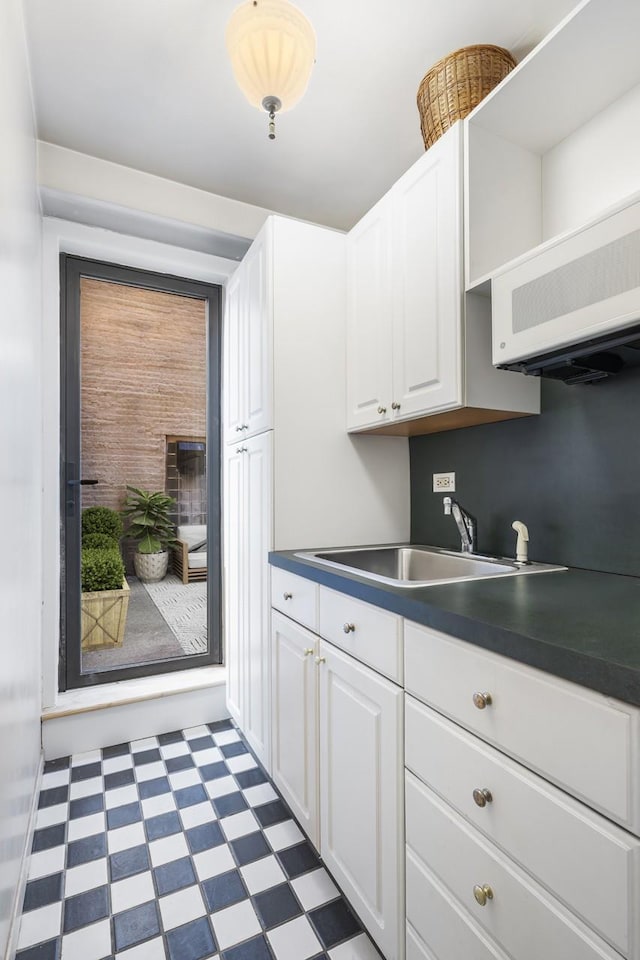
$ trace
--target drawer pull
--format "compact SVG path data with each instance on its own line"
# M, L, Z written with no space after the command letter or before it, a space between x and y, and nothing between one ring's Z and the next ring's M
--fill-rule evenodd
M492 704L492 695L486 692L482 693L477 692L473 694L473 702L476 708L483 710L488 706Z
M492 900L494 896L492 888L486 884L482 886L476 884L473 889L474 898L479 905L484 907L487 903L488 900Z
M348 622L343 624L343 631L346 635L347 634L354 632L356 628L354 623L350 623Z
M284 592L283 595L283 599L286 601L292 599L293 596L291 592Z
M313 655L314 651L314 648L308 648L304 650L304 654L305 658L307 656Z
M492 793L486 788L481 789L477 788L473 790L473 799L477 806L482 808L493 801Z

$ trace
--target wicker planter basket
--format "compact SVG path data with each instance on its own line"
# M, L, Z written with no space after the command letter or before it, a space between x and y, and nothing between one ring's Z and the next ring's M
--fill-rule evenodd
M459 49L434 64L424 77L418 90L417 101L425 149L429 148L450 126L467 115L515 66L516 62L506 49L490 45L476 45Z
M125 578L121 590L90 592L82 593L81 604L81 650L94 650L122 646L124 637L130 592L131 591Z

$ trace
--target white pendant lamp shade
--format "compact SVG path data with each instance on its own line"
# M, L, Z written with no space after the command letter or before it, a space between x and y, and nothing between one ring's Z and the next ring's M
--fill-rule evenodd
M316 52L315 32L311 24L297 7L287 0L248 0L234 11L227 25L226 42L236 81L251 104L258 108L286 110L290 109L303 97L308 84ZM281 103L273 108L274 100Z

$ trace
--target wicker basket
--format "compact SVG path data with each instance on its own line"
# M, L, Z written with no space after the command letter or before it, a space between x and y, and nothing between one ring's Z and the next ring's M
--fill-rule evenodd
M417 96L417 101L423 139L427 150L453 124L467 115L517 64L507 49L489 45L476 45L462 48L441 59L426 73L420 85Z

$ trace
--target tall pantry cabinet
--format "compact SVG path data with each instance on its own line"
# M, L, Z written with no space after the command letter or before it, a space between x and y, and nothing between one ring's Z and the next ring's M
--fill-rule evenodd
M224 460L223 526L225 662L228 669L228 708L261 761L270 769L269 703L269 550L407 540L409 535L409 475L408 444L406 438L350 438L346 433L345 364L346 310L346 236L340 232L274 215L268 219L228 285L225 298L223 400Z

